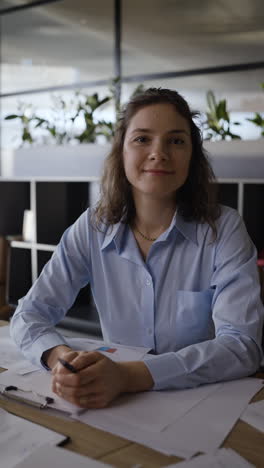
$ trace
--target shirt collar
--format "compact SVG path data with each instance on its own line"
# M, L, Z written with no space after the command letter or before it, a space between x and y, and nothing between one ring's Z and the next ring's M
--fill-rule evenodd
M126 227L126 224L122 222L122 219L121 221L113 225L108 226L107 230L106 231L104 240L101 247L101 250L104 250L107 246L111 244L112 241L115 241L118 247L120 247L121 242L123 235L123 233Z
M179 212L176 212L174 216L174 224L178 231L186 238L194 243L198 245L197 234L197 222L195 221L186 221Z
M175 229L181 233L185 238L197 244L198 246L197 235L197 223L194 221L186 221L179 212L178 209L176 209L170 225L167 231L160 238L160 240L166 240L173 229Z
M170 226L165 235L164 240L165 240L173 229L175 227L184 237L198 245L197 236L197 223L193 221L185 221L177 209L172 220ZM111 225L107 228L104 240L100 250L104 250L113 240L120 251L123 234L127 225L121 221L113 225Z

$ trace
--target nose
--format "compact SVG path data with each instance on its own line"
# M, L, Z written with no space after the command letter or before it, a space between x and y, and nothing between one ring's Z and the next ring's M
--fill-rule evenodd
M149 159L152 160L166 160L168 159L168 155L167 151L162 142L159 142L152 146L152 147L149 154Z

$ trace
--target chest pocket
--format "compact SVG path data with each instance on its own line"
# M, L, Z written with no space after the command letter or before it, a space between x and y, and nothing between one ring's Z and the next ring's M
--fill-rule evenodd
M214 291L211 289L200 291L192 291L180 290L176 291L170 313L170 320L171 334L174 334L174 342L177 349L209 339L213 338L214 334L214 325L212 319L212 300Z

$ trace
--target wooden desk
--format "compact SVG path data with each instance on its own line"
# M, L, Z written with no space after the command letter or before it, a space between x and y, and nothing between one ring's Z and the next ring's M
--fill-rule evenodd
M0 400L0 406L10 412L16 415L42 425L70 437L70 440L65 444L65 448L73 451L110 464L118 468L131 468L134 464L139 464L144 468L159 468L180 461L181 459L173 456L169 457L139 444L131 442L127 440L76 421L65 421L65 419L48 415L39 410L20 404L4 400ZM264 434L250 426L242 421L238 421L223 445L223 447L233 448L246 459L258 468L264 468ZM264 399L264 388L254 397L252 401L258 401ZM0 322L0 326L8 324L6 322ZM264 373L257 376L264 378ZM0 368L0 372L4 370Z

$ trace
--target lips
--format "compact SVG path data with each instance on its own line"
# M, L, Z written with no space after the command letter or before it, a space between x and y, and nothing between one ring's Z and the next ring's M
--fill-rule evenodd
M158 174L163 175L161 174L165 175L169 175L174 173L172 171L168 171L161 169L150 169L148 170L144 170L145 173L155 174L160 175Z

